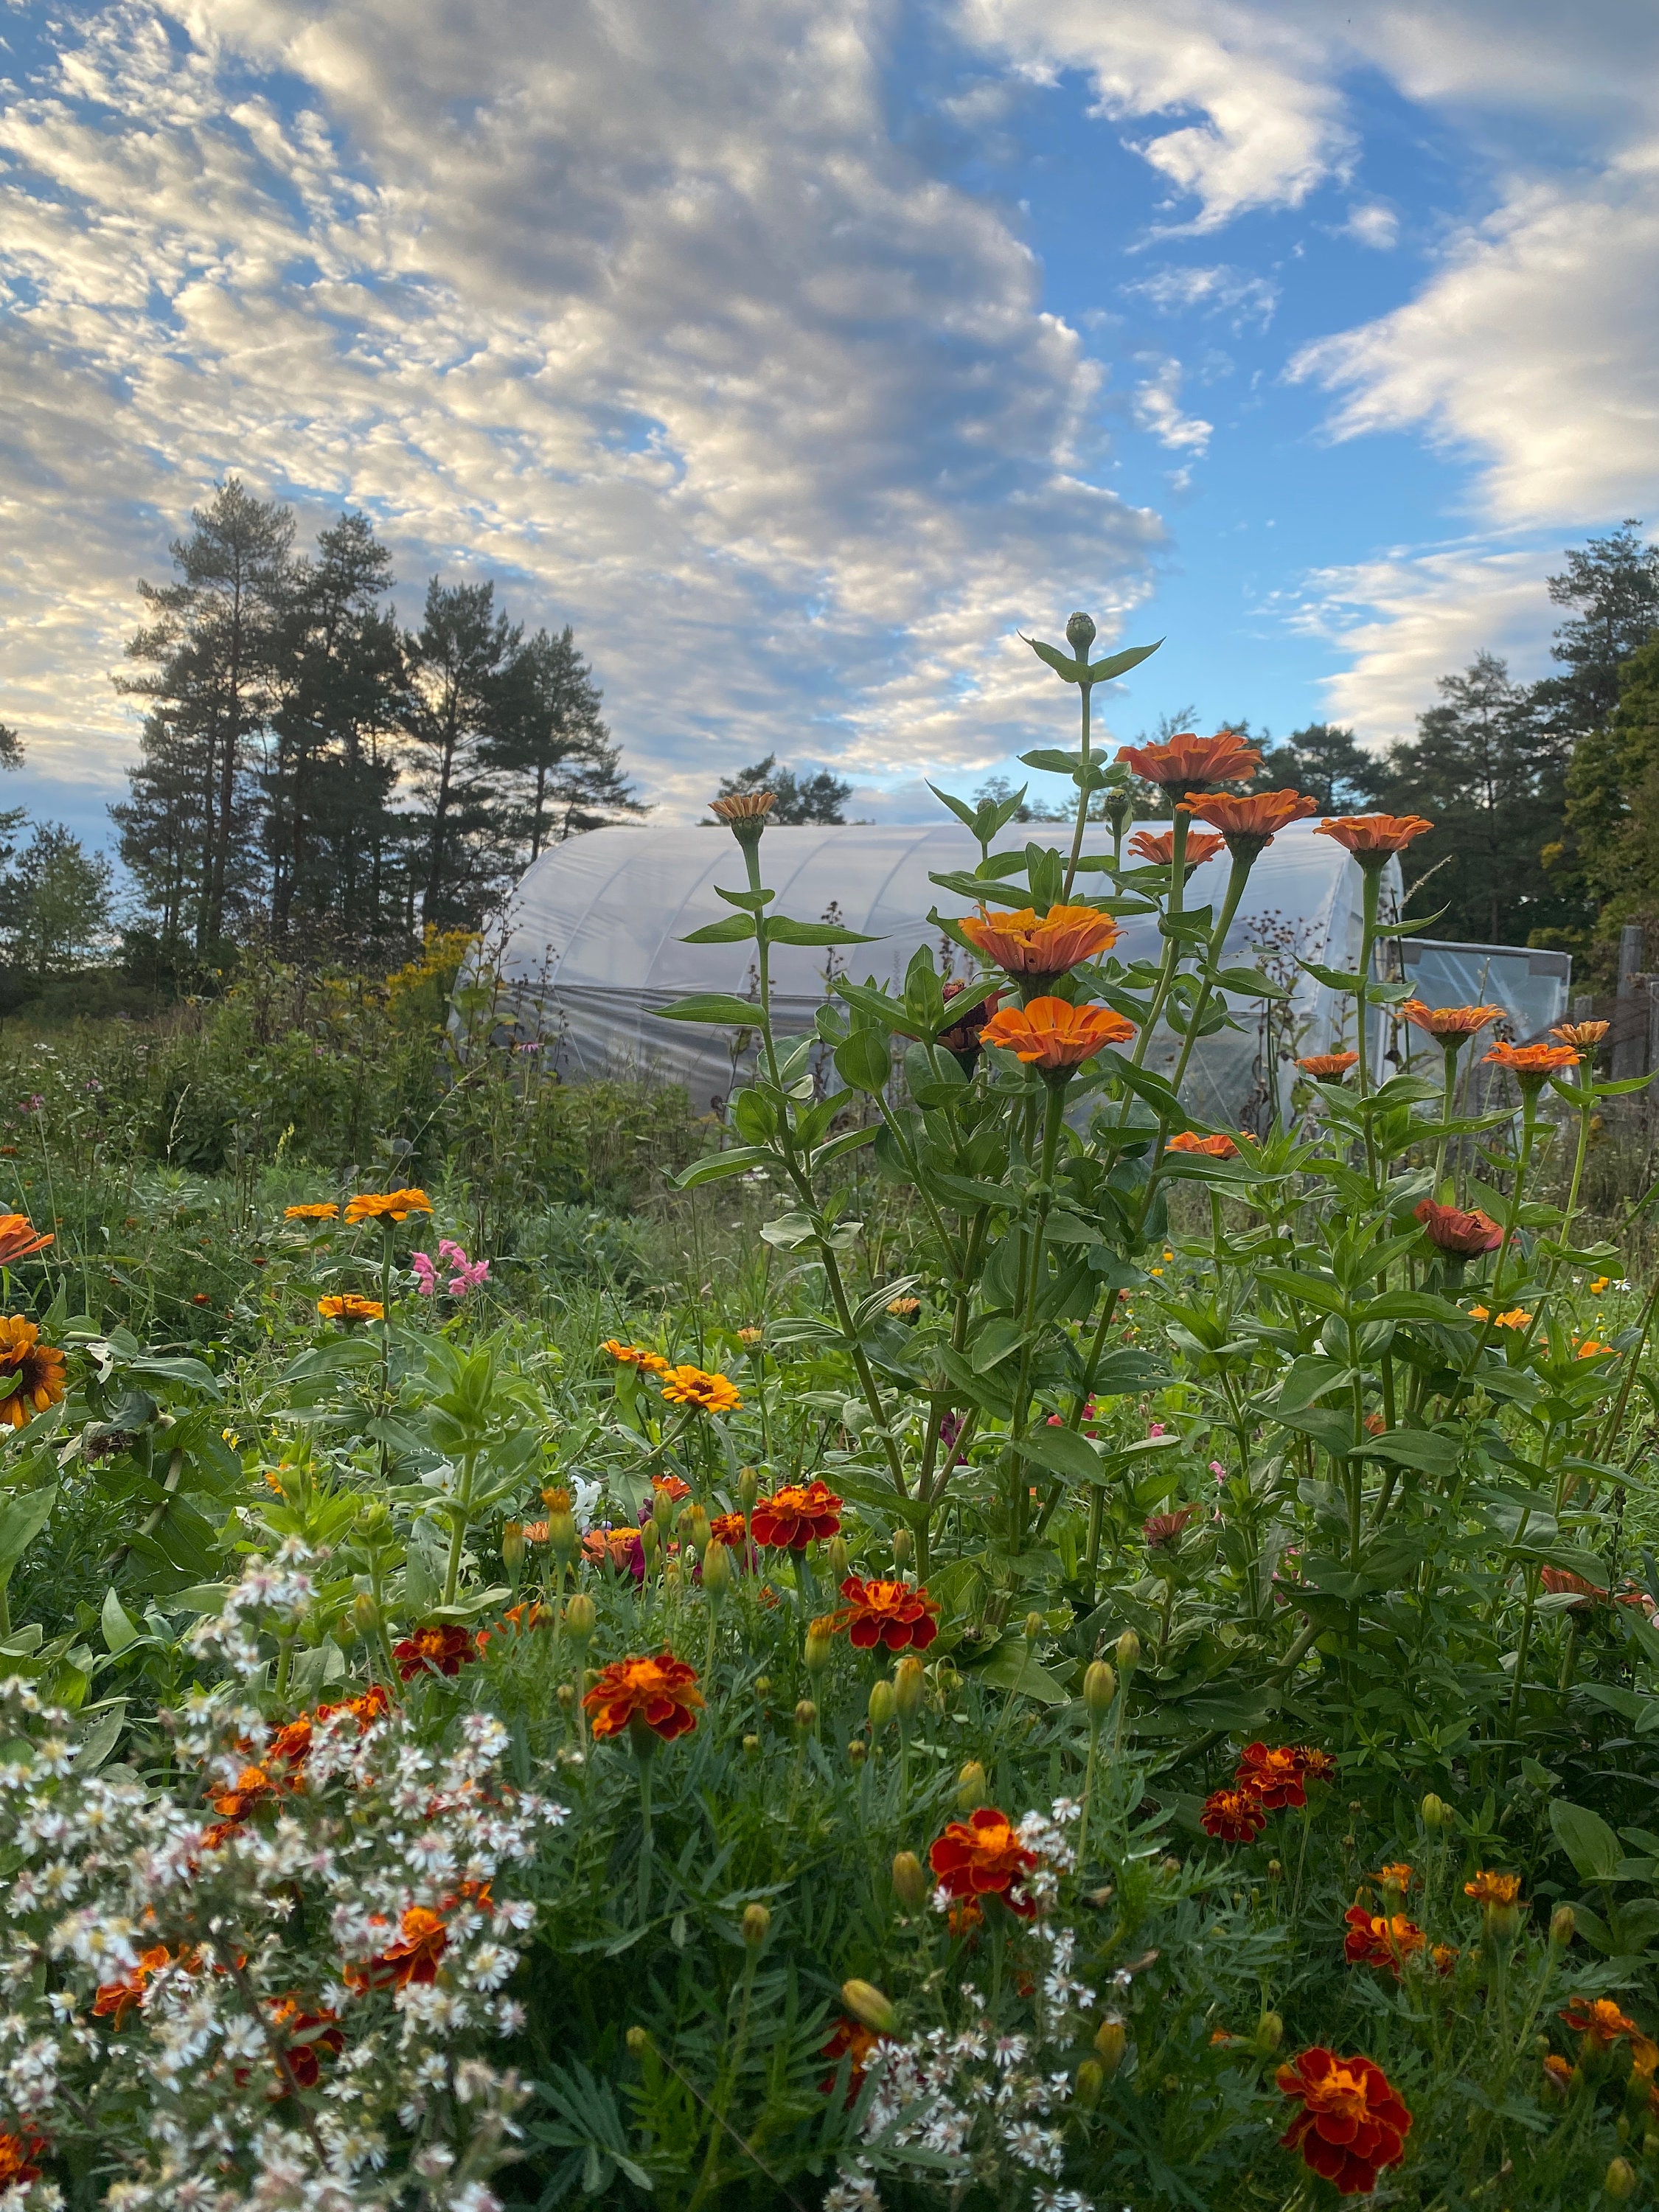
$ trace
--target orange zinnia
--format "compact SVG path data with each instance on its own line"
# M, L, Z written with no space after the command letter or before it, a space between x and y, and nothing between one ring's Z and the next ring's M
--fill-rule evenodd
M755 1543L770 1548L804 1551L811 1541L833 1536L839 1532L842 1499L818 1480L807 1486L786 1486L767 1498L757 1501L750 1516L750 1533Z
M398 1939L368 1960L345 1965L343 1977L349 1986L359 1990L404 1987L410 1984L430 1985L436 1981L440 1960L447 1945L447 1928L442 1917L430 1908L416 1905L407 1908L401 1916Z
M635 1366L647 1372L661 1375L669 1372L670 1363L659 1353L623 1343L613 1339L605 1340L600 1347L620 1364Z
M1019 1841L1018 1832L1006 1814L991 1807L975 1808L966 1823L952 1821L930 1847L929 1863L946 1894L957 1899L975 1899L992 1894L1000 1895L1012 1911L1024 1918L1035 1915L1036 1904L1023 1894L1023 1880L1037 1864L1036 1854Z
M1170 1138L1166 1147L1169 1152L1205 1156L1220 1160L1236 1157L1238 1152L1237 1144L1232 1137L1222 1132L1202 1137L1191 1131L1183 1131Z
M1572 1046L1583 1054L1590 1054L1605 1039L1611 1025L1607 1021L1593 1020L1581 1023L1557 1025L1551 1030L1550 1035L1563 1042Z
M460 1666L477 1656L473 1636L458 1623L422 1627L393 1646L392 1656L401 1679L406 1682L429 1669L451 1677L458 1673Z
M430 1201L424 1191L414 1187L382 1194L361 1194L353 1197L346 1206L344 1218L348 1224L364 1220L378 1220L400 1223L413 1214L428 1215L433 1212Z
M632 1656L608 1664L583 1700L595 1740L604 1740L630 1728L636 1738L647 1732L667 1742L695 1729L704 1700L697 1687L696 1670L665 1647L655 1656Z
M1246 1788L1216 1790L1206 1799L1200 1814L1200 1823L1206 1833L1217 1840L1242 1843L1253 1841L1266 1826L1266 1814L1259 1797Z
M1339 1080L1357 1063L1358 1055L1352 1051L1310 1055L1297 1060L1297 1066L1316 1080Z
M347 1322L384 1319L384 1308L381 1303L354 1294L339 1294L323 1297L317 1301L317 1310L321 1317Z
M1180 793L1248 778L1261 768L1261 755L1232 732L1222 731L1207 738L1182 732L1167 741L1139 747L1122 746L1115 756L1118 762L1127 764L1136 775L1166 789Z
M738 821L762 820L769 814L775 803L776 794L769 790L736 793L708 801L710 811L720 820L729 824Z
M338 1219L340 1210L338 1205L331 1202L315 1202L287 1206L284 1211L284 1218L290 1220L312 1221L333 1221Z
M662 1375L663 1395L670 1402L684 1405L708 1413L725 1413L738 1410L743 1403L739 1391L726 1375L707 1371L689 1364L665 1369Z
M0 1318L0 1422L21 1430L34 1414L61 1401L65 1394L65 1355L60 1349L40 1344L38 1327L21 1315Z
M1484 1062L1504 1067L1515 1073L1523 1092L1537 1091L1550 1075L1578 1064L1579 1054L1572 1045L1561 1045L1498 1043L1483 1055Z
M1417 1028L1455 1049L1491 1022L1501 1018L1505 1010L1501 1006L1485 1005L1431 1008L1419 1000L1407 1000L1398 1007L1397 1014Z
M1156 833L1143 830L1134 833L1128 841L1128 850L1133 855L1152 864L1171 866L1174 859L1174 832ZM1189 830L1185 843L1185 860L1188 866L1198 865L1210 859L1223 849L1226 842L1222 836Z
M1012 975L1049 980L1111 948L1120 934L1115 919L1090 907L1056 904L1040 920L1032 908L993 913L981 907L978 915L965 917L960 925L963 935L984 957Z
M1480 1209L1467 1211L1425 1199L1414 1208L1414 1216L1432 1243L1448 1254L1465 1259L1499 1249L1504 1241L1504 1229Z
M922 1588L914 1589L902 1581L865 1581L856 1575L848 1575L840 1587L846 1605L823 1623L832 1633L845 1627L853 1647L869 1650L879 1643L893 1651L909 1646L919 1650L929 1646L937 1638L939 1606Z
M1350 1964L1374 1966L1392 1972L1398 1979L1403 1960L1423 1952L1427 1942L1423 1930L1404 1915L1372 1916L1357 1904L1344 1915L1349 1931L1345 1940L1345 1956Z
M0 1215L0 1267L9 1266L51 1245L55 1240L53 1234L38 1234L27 1215L9 1212Z
M1123 1042L1134 1036L1134 1024L1115 1012L1093 1006L1074 1006L1057 998L1044 996L1032 1000L1024 1008L1002 1007L984 1024L983 1042L1012 1051L1022 1061L1038 1066L1045 1073L1072 1070L1110 1044Z
M1314 833L1328 835L1350 852L1365 870L1380 869L1389 857L1404 850L1413 840L1433 829L1433 823L1415 815L1397 817L1381 814L1326 819Z
M1413 2117L1380 2067L1361 2054L1340 2058L1326 2047L1316 2045L1278 2069L1275 2078L1279 2090L1301 2106L1281 2142L1281 2148L1299 2151L1307 2166L1332 2183L1341 2195L1372 2193L1378 2171L1400 2163Z
M1320 811L1316 800L1284 789L1248 795L1218 794L1186 802L1188 811L1220 831L1235 859L1253 860L1270 843L1279 830Z

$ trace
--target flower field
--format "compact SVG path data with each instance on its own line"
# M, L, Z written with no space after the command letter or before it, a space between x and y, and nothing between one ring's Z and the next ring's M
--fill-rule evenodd
M1300 2212L1357 2197L1423 2212L1560 2212L1659 2194L1659 1528L1651 1478L1659 1399L1642 1191L1610 1222L1589 1214L1586 1171L1621 1088L1598 1079L1599 1024L1504 1042L1495 1007L1428 1008L1388 980L1382 872L1429 823L1377 815L1321 823L1364 873L1345 1049L1307 1058L1263 1128L1206 1127L1182 1097L1195 1045L1274 983L1225 953L1251 867L1310 799L1231 793L1256 757L1231 733L1127 750L1175 826L1134 833L1090 732L1090 693L1137 656L1090 662L1091 623L1039 653L1081 702L1077 805L1061 843L998 849L1015 803L963 806L982 863L951 878L966 984L919 954L897 992L836 979L808 1036L773 1031L770 948L861 940L783 913L767 883L764 793L715 802L732 836L729 917L698 936L753 947L758 998L685 1000L669 1017L758 1034L747 1087L576 1232L530 1134L573 1111L515 1067L489 1087L488 1020L447 1091L349 1161L304 1114L297 1029L261 1046L290 1136L246 1169L229 1154L191 1182L78 1107L107 1080L77 1071L15 1109L0 1230L0 2203L231 2212L246 2208L954 2207L963 2212ZM1188 870L1225 846L1231 873L1218 911L1186 904ZM1158 909L1162 957L1117 959L1121 919ZM1114 856L1082 853L1090 801L1106 793ZM1479 1057L1510 1087L1474 1112L1464 1079ZM1146 1064L1160 1021L1182 1042L1172 1076Z

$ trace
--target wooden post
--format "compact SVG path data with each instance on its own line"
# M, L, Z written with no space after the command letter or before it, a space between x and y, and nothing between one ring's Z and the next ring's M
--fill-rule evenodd
M1625 924L1620 933L1617 1000L1613 1036L1613 1079L1623 1079L1644 1073L1648 1046L1648 1024L1638 1002L1638 979L1642 963L1644 931L1641 923Z

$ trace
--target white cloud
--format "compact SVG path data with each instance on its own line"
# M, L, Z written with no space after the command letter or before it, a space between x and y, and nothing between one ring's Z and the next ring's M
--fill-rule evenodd
M1194 311L1228 315L1236 331L1252 323L1265 331L1279 298L1279 289L1270 278L1229 265L1172 266L1159 267L1148 276L1123 287L1127 294L1146 299L1162 313Z
M608 714L655 797L693 805L713 774L777 747L884 780L1002 750L1049 718L1049 688L1012 628L1052 630L1081 597L1109 635L1142 594L1158 521L1096 485L1097 372L1073 328L1041 307L1038 266L993 209L930 178L888 138L878 79L884 17L814 0L744 0L665 21L647 0L492 1L488 28L439 0L185 0L182 12L121 0L67 29L56 68L11 94L0 124L0 505L8 607L0 636L0 696L45 762L113 781L128 728L106 681L134 619L133 575L164 572L164 542L224 471L300 501L312 526L342 500L367 506L398 554L401 608L412 613L431 569L501 574L515 615L575 623L605 682Z
M1157 362L1152 374L1134 388L1133 411L1134 422L1169 449L1201 455L1206 447L1214 426L1201 418L1184 415L1180 407L1179 398L1182 371L1179 360L1166 358Z
M1350 211L1341 234L1373 250L1391 251L1398 241L1400 222L1396 211L1383 202L1373 202L1357 204Z

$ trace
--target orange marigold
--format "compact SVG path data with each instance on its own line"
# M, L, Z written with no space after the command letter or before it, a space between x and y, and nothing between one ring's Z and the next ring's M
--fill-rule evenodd
M325 1297L317 1300L317 1310L322 1318L347 1323L384 1319L384 1307L380 1302L354 1294L346 1293Z
M1413 2117L1380 2067L1361 2054L1340 2058L1326 2047L1316 2045L1276 2070L1277 2087L1301 2107L1280 2142L1283 2148L1299 2151L1307 2166L1332 2183L1341 2195L1371 2194L1378 2171L1400 2163Z
M279 1786L264 1766L250 1764L240 1770L234 1784L222 1789L210 1798L213 1809L225 1820L234 1822L242 1820L257 1804L276 1794Z
M364 1220L378 1220L400 1223L413 1215L431 1215L432 1205L424 1191L417 1188L408 1188L381 1194L359 1194L349 1200L343 1218L348 1224Z
M315 1202L287 1206L284 1210L284 1218L290 1220L303 1221L330 1222L339 1219L340 1208L337 1204L331 1202Z
M0 2132L0 2191L20 2189L41 2179L41 2169L38 2162L48 2148L47 2139L35 2133Z
M1571 2031L1582 2036L1588 2048L1604 2051L1622 2038L1640 2036L1639 2025L1628 2017L1612 1998L1575 1998L1559 2015Z
M1305 1764L1303 1754L1293 1746L1270 1747L1259 1740L1246 1746L1241 1755L1235 1777L1237 1786L1253 1794L1267 1811L1299 1808L1305 1803L1304 1778Z
M401 1679L406 1682L426 1671L433 1671L452 1677L477 1655L473 1636L459 1623L424 1626L393 1646L392 1656Z
M1252 1842L1266 1826L1266 1814L1260 1798L1246 1788L1220 1789L1206 1797L1200 1813L1200 1824L1206 1834L1216 1839L1237 1843Z
M1041 919L1030 907L1011 912L989 912L982 907L977 915L964 918L960 925L963 935L987 958L1012 975L1049 980L1111 948L1120 933L1115 920L1087 906L1056 905Z
M553 1617L549 1609L536 1602L525 1601L507 1608L495 1624L477 1630L475 1639L477 1650L481 1657L484 1655L493 1637L501 1638L517 1635L550 1626Z
M1165 742L1119 748L1115 760L1129 766L1135 775L1178 794L1213 785L1241 781L1256 774L1262 765L1261 753L1232 732L1224 730L1206 738L1191 732L1179 732Z
M122 2028L128 2013L141 2003L152 1974L172 1962L172 1954L164 1943L142 1951L137 1963L125 1977L97 1987L93 2005L94 2016L110 2018L117 2033Z
M1350 852L1364 868L1381 868L1389 857L1403 850L1413 840L1433 829L1432 823L1416 816L1395 817L1381 813L1369 816L1338 817L1323 821L1314 834L1328 835Z
M1521 1877L1516 1875L1481 1869L1463 1886L1466 1896L1483 1905L1512 1906L1518 1899L1521 1887Z
M1031 1000L1024 1008L1000 1007L986 1024L981 1034L984 1043L1012 1051L1021 1060L1050 1073L1074 1068L1110 1044L1123 1042L1134 1035L1134 1024L1114 1011L1093 1006L1075 1006L1056 997L1042 996Z
M52 1233L38 1233L26 1215L15 1212L0 1213L0 1267L8 1267L50 1246L56 1240Z
M1174 859L1174 831L1157 833L1140 830L1129 837L1127 848L1131 854L1151 864L1171 866ZM1222 836L1189 830L1185 843L1185 861L1189 866L1200 865L1224 849L1226 842Z
M841 1527L842 1499L818 1480L806 1486L786 1486L767 1498L757 1501L750 1516L750 1533L755 1543L770 1548L804 1551L810 1542L834 1536Z
M632 1656L608 1664L583 1700L595 1740L608 1739L629 1727L637 1737L647 1732L667 1742L694 1730L705 1701L697 1686L696 1671L665 1647L655 1656Z
M1273 841L1275 835L1292 823L1309 817L1320 810L1316 800L1285 789L1247 795L1218 794L1185 802L1188 811L1222 833L1230 851L1237 859L1252 860Z
M853 1647L869 1650L880 1643L889 1650L926 1649L937 1638L939 1605L923 1589L913 1589L902 1581L865 1580L849 1574L840 1585L846 1605L826 1620L831 1633L845 1629Z
M993 1807L976 1808L967 1822L951 1822L929 1848L929 1863L942 1887L953 1899L975 1899L999 1894L1018 1916L1031 1917L1036 1907L1024 1893L1023 1881L1037 1866L1036 1854L1023 1844L1007 1816Z
M663 1395L672 1403L684 1405L710 1414L733 1412L742 1406L741 1394L731 1379L721 1373L705 1371L690 1364L665 1369L661 1377Z
M0 1318L0 1422L19 1430L34 1415L62 1400L65 1394L65 1355L60 1349L40 1344L38 1327L21 1315Z
M600 1348L620 1364L634 1366L649 1373L661 1375L669 1372L671 1364L659 1353L623 1343L613 1339L605 1340Z
M651 1486L653 1492L665 1496L672 1504L690 1495L690 1486L680 1477L671 1474L653 1475L651 1479Z
M830 2064L831 2070L819 2084L820 2094L830 2095L834 2090L841 2061L844 2057L849 2061L846 2103L850 2107L856 2100L871 2058L883 2040L875 2032L849 2017L842 2017L821 2050L821 2056Z
M1492 1021L1501 1018L1505 1010L1500 1006L1480 1005L1431 1008L1424 1002L1414 999L1402 1002L1396 1011L1398 1016L1438 1041L1458 1046Z
M362 1962L347 1963L343 1972L347 1985L361 1991L374 1989L402 1988L411 1984L428 1985L436 1982L440 1961L447 1944L447 1925L440 1914L429 1908L414 1905L402 1913L397 1939L380 1953Z
M1317 1080L1339 1080L1357 1063L1358 1055L1354 1051L1310 1055L1297 1060L1297 1066Z
M1362 1905L1351 1907L1344 1917L1349 1931L1345 1940L1345 1956L1349 1963L1369 1965L1391 1971L1398 1979L1403 1960L1425 1951L1426 1942L1425 1933L1401 1912L1390 1916L1371 1916Z

